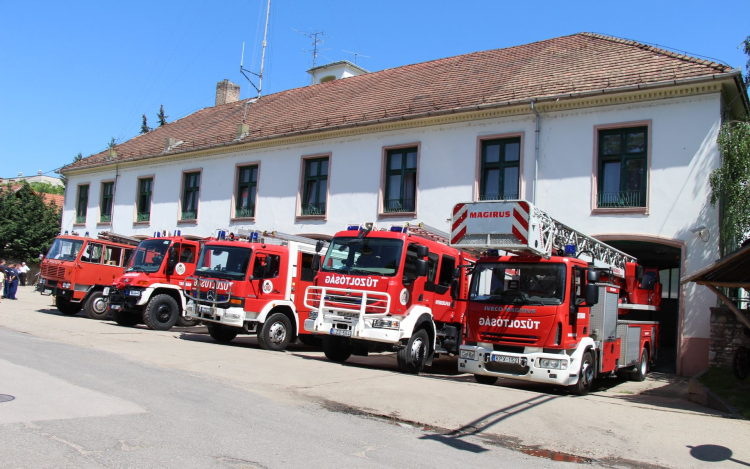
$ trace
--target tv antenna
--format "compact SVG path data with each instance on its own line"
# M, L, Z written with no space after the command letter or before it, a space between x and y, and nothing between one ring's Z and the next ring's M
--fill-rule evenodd
M357 57L370 58L372 57L368 56L355 52L344 50L341 51L343 52L355 55L354 56L354 63L356 66L357 62Z
M296 29L292 28L293 31L297 32L302 35L307 37L312 40L313 50L303 50L303 52L312 52L313 56L312 67L310 68L315 68L318 56L320 51L328 49L323 49L319 48L319 45L322 45L324 41L319 36L326 37L324 38L333 39L328 36L322 31L317 31L310 33L305 33ZM314 75L312 78L312 82L314 82Z
M263 42L262 43L262 54L260 68L260 72L256 73L244 68L244 54L245 44L243 41L242 49L242 53L240 67L240 71L248 81L258 92L257 99L261 97L265 55L267 44L267 38L270 10L271 0L268 0ZM245 72L249 73L258 77L258 86L255 85L250 77Z

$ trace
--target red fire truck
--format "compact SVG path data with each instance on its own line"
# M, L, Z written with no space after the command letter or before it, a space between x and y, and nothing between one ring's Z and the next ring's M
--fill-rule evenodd
M198 253L200 249L199 238L183 236L179 230L172 236L163 236L157 232L154 237L141 241L122 275L109 287L104 290L108 298L109 309L114 313L115 322L123 326L133 326L143 321L149 329L168 330L176 324L183 326L195 325L195 321L182 315L185 309L185 300L182 290L186 278L194 273Z
M315 280L315 285L306 290L305 305L314 310L305 324L306 330L323 336L323 346L326 357L331 361L344 362L352 355L366 355L370 352L396 351L399 370L409 373L418 373L426 366L430 366L435 355L458 353L466 306L466 302L455 302L454 298L466 298L469 278L464 275L454 276L454 271L474 260L471 256L447 245L448 234L427 226L394 226L387 230L379 230L373 223L363 225L353 225L334 236Z
M88 233L83 237L71 235L66 234L57 237L41 264L41 271L37 289L41 294L54 296L57 309L64 315L75 315L83 308L88 317L94 319L104 319L108 314L105 295L103 291L113 280L121 275L139 240L107 232L100 233L97 238L89 238Z
M465 343L460 349L459 370L474 374L477 382L493 385L499 377L567 386L573 394L587 394L595 377L623 371L631 372L639 380L643 380L658 352L659 322L630 320L636 311L657 311L662 298L657 269L643 269L633 257L571 228L554 219L527 201L462 202L454 207L451 245L457 248L487 250L474 266L468 304Z

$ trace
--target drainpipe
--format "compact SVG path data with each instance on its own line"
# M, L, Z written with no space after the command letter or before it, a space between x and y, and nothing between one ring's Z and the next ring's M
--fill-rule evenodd
M540 116L536 109L535 110L534 100L531 100L530 105L532 110L536 117L535 130L535 145L534 168L533 191L532 202L535 206L537 203L537 196L538 174L539 143L540 127Z

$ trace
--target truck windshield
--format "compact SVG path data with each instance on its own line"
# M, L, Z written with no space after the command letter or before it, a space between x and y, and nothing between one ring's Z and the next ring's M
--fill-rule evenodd
M84 241L82 240L76 240L57 238L54 241L46 256L46 259L73 261L76 259L83 245Z
M548 305L561 305L564 297L565 273L565 266L561 264L529 263L479 263L476 267L472 277L470 296L471 301L510 305L525 304Z
M247 272L249 263L252 253L252 249L242 247L228 246L213 246L207 245L201 251L195 273L196 276L222 278L236 280L244 280Z
M135 252L131 257L126 272L132 272L137 271L151 273L158 272L165 258L171 242L170 240L151 239L140 242Z
M361 275L375 274L386 276L392 276L398 271L403 247L403 241L399 239L389 239L370 237L365 238L349 237L335 237L331 242L321 267L321 271Z

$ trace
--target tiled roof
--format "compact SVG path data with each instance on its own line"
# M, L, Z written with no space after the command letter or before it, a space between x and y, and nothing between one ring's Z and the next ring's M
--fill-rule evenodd
M60 195L44 193L39 193L32 188L31 191L34 195L38 195L48 204L53 204L57 207L62 209L64 201L64 196ZM11 186L11 191L16 192L23 188L25 184L15 184Z
M632 41L589 33L582 33L519 46L479 52L394 68L321 84L288 90L262 97L256 101L242 101L206 108L116 146L117 156L113 158L105 151L66 166L62 171L163 155L166 137L184 142L173 148L170 153L284 136L300 132L311 132L372 123L391 118L406 119L427 113L460 110L567 95L616 90L623 87L673 82L677 80L729 74L731 67L687 56ZM246 104L249 133L240 140L236 140L237 125L242 122Z

